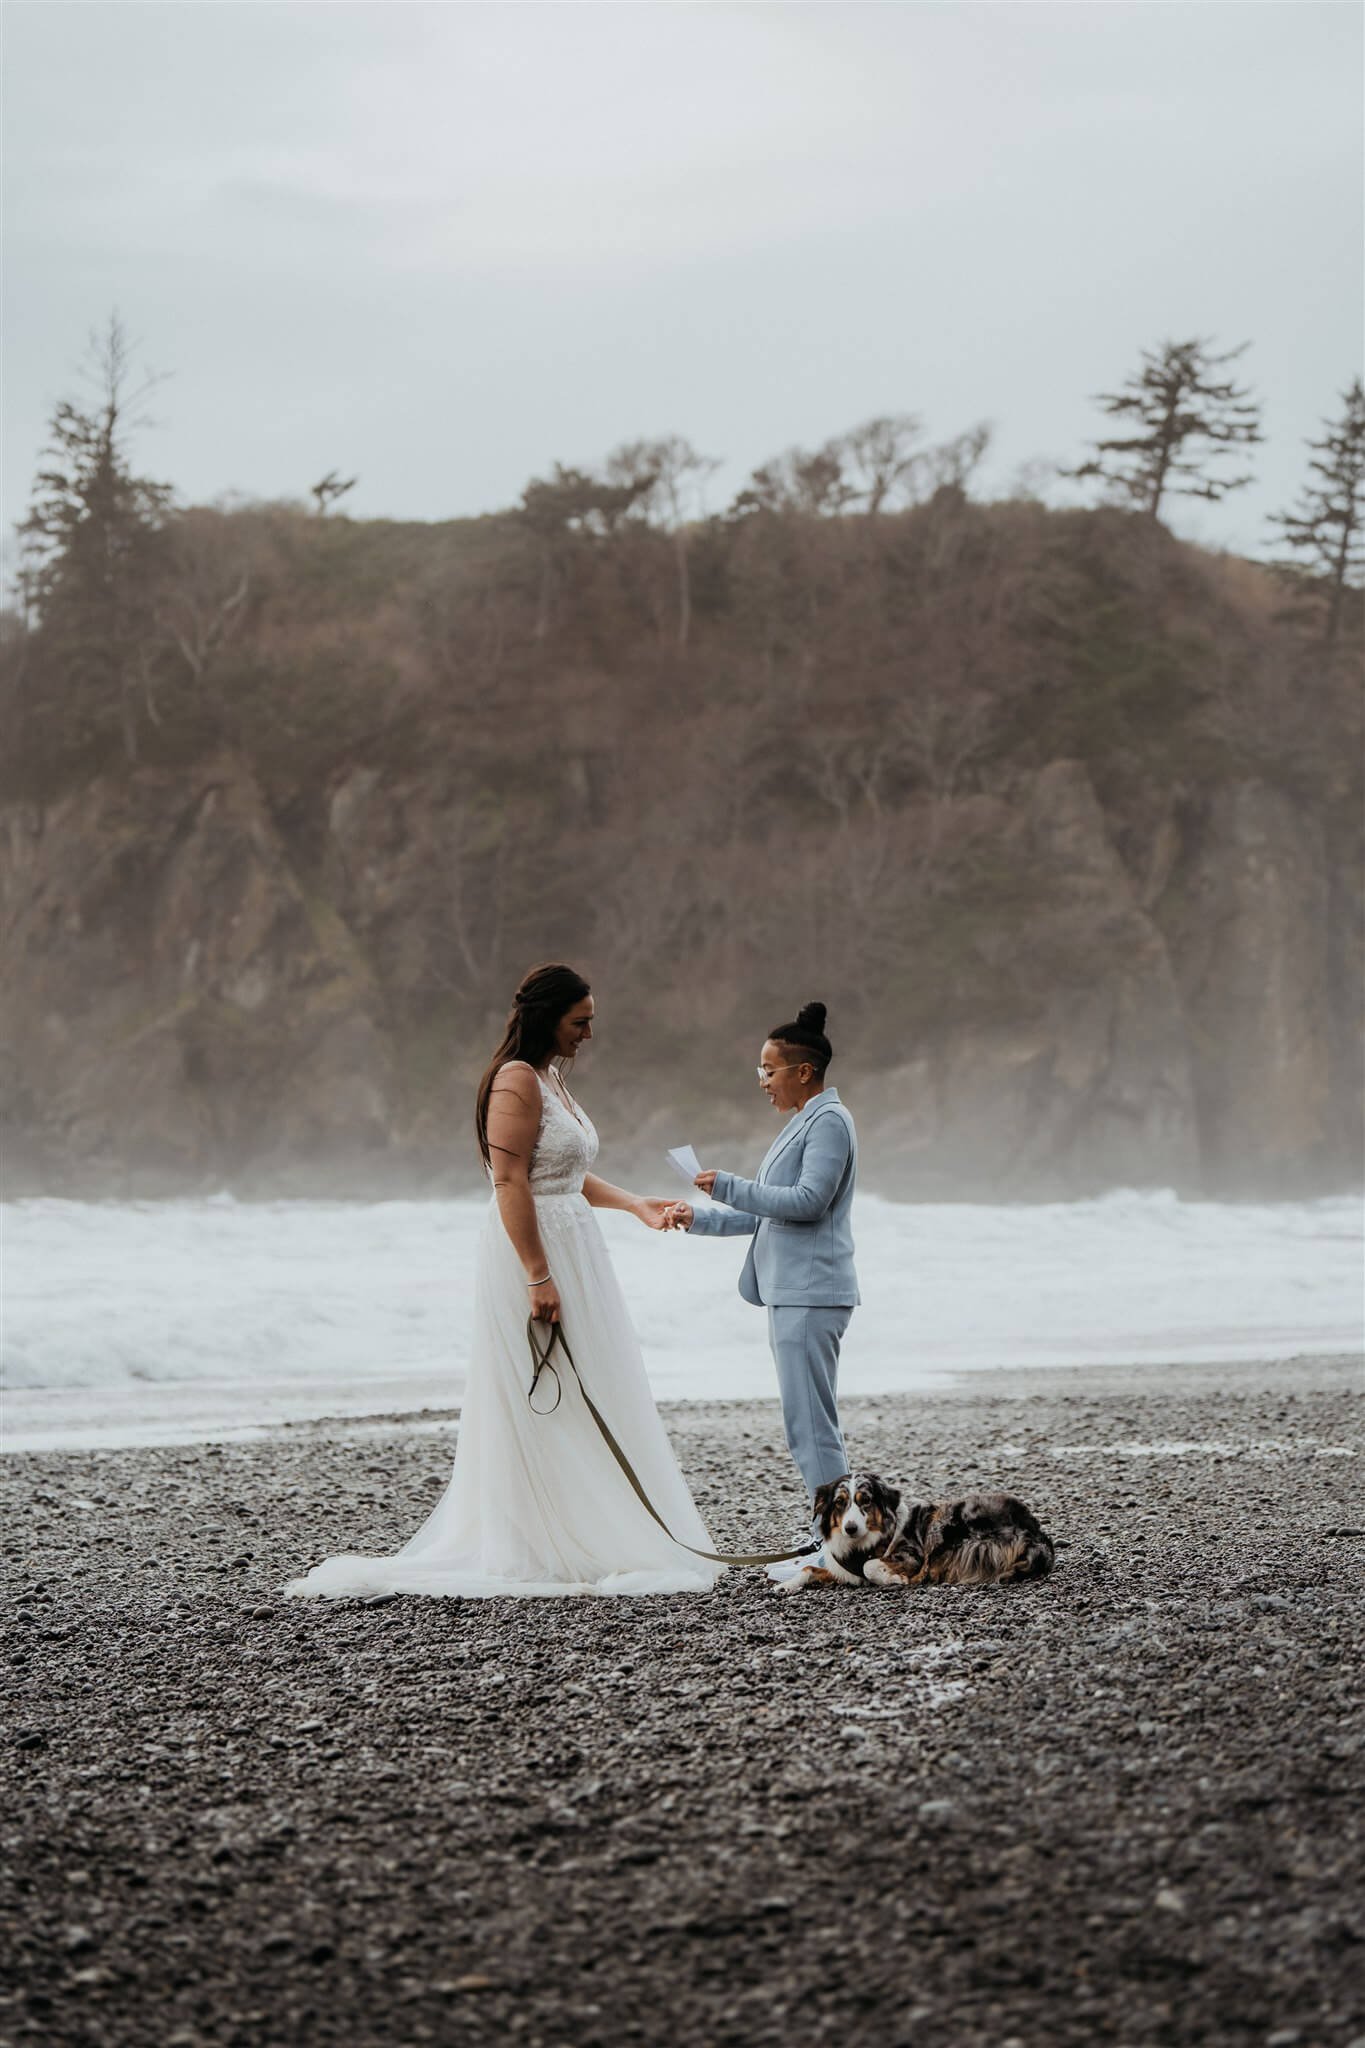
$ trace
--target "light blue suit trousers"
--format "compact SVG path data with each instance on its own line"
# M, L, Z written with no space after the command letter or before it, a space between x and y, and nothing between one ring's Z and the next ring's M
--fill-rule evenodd
M787 1442L812 1498L818 1486L844 1475L850 1469L837 1411L837 1379L840 1344L859 1298L850 1221L857 1162L856 1134L851 1116L832 1087L819 1093L793 1118L770 1149L755 1181L718 1172L712 1208L694 1207L693 1235L747 1235L751 1241L739 1284L744 1299L767 1309L770 1339L778 1377Z
M768 1306L769 1337L778 1376L786 1441L813 1501L817 1488L848 1473L849 1463L838 1415L837 1380L840 1345L853 1313L851 1306L808 1306L777 1304Z

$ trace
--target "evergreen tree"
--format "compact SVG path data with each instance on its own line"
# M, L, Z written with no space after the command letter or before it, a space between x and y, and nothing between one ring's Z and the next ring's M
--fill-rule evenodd
M97 396L87 407L64 399L54 411L45 466L37 475L30 512L20 526L25 594L36 622L41 665L57 678L67 711L68 737L96 737L117 723L128 760L137 760L140 705L152 718L151 670L160 636L156 624L157 581L162 562L171 487L133 475L126 446L136 409L155 379L133 389L128 337L116 313L103 336L91 338L91 368Z
M1307 443L1320 454L1308 466L1324 481L1303 486L1299 511L1270 515L1271 523L1283 529L1283 544L1299 554L1272 564L1311 606L1326 605L1323 642L1331 648L1338 638L1346 589L1357 586L1365 561L1365 390L1358 375L1343 396L1344 410L1337 422L1324 421L1325 438Z
M1122 392L1097 394L1097 400L1110 414L1132 420L1140 430L1129 436L1097 441L1095 458L1060 474L1077 478L1099 477L1111 482L1137 502L1147 516L1156 521L1166 491L1218 501L1228 492L1253 481L1251 474L1222 478L1207 474L1207 468L1224 450L1261 441L1259 407L1247 391L1213 373L1236 358L1249 345L1215 356L1197 339L1182 343L1165 342L1157 355L1144 350L1142 371L1127 379ZM1193 444L1208 444L1196 454Z

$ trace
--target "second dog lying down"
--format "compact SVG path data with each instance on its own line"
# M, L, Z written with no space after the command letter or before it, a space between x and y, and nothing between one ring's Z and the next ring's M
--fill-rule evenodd
M1044 1577L1055 1561L1053 1543L1022 1501L1003 1493L976 1494L954 1501L910 1503L876 1474L857 1473L819 1488L813 1507L824 1541L818 1560L784 1583L784 1591L794 1591L810 1585L861 1582L886 1588L934 1583L961 1585L1003 1584Z

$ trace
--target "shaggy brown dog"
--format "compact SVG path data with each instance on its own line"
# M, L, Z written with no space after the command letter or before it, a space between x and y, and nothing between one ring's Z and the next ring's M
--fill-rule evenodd
M978 1494L952 1501L905 1503L899 1491L874 1474L857 1473L820 1487L815 1496L814 1512L824 1540L819 1560L783 1584L788 1592L821 1583L863 1583L885 1587L934 1583L962 1585L1005 1584L1046 1576L1055 1561L1052 1541L1022 1501L1003 1493Z

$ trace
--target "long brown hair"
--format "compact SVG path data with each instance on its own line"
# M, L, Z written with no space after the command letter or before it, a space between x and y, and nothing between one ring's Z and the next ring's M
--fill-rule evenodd
M502 1038L480 1082L476 1100L476 1136L484 1166L492 1165L487 1130L489 1102L496 1074L508 1061L523 1060L537 1068L553 1048L559 1023L569 1009L592 993L586 979L564 964L551 963L530 970L516 990Z

